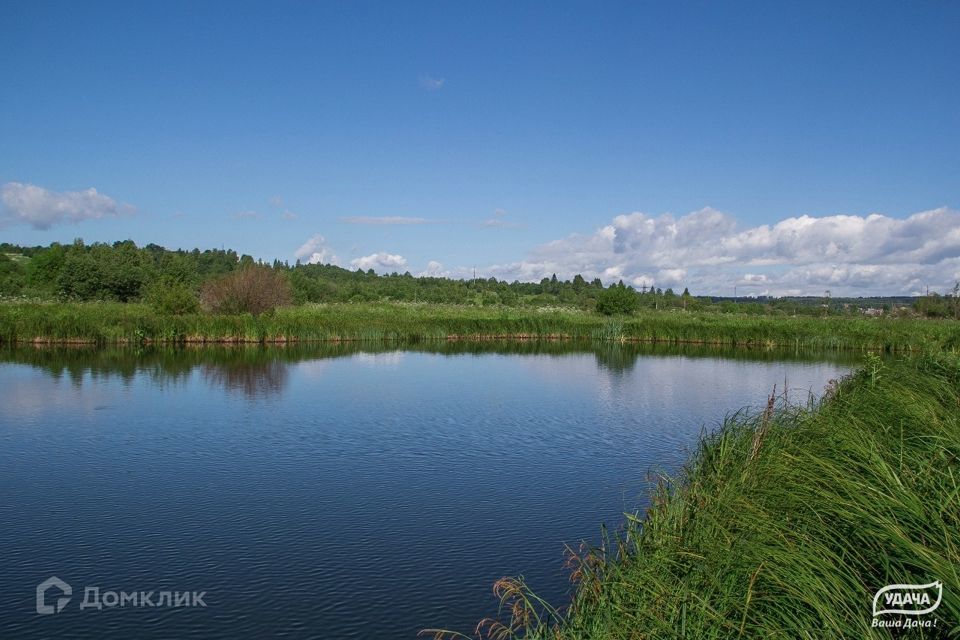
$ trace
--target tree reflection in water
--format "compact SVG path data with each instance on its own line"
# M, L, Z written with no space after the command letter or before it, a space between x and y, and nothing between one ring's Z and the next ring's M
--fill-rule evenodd
M266 397L281 394L288 380L289 372L288 363L275 359L259 362L247 362L240 364L226 364L222 363L204 364L200 366L200 372L203 380L213 387L219 387L229 392L241 392L248 398Z
M452 356L471 354L561 355L576 353L593 353L599 367L617 375L629 372L641 356L682 356L694 358L724 358L755 361L827 361L841 363L856 363L858 353L823 352L796 350L744 348L737 349L694 345L660 345L623 343L595 343L588 341L494 341L444 341L411 344L375 342L323 343L261 346L164 346L122 347L8 346L0 349L0 362L26 364L44 370L54 379L68 379L73 386L80 386L87 380L118 377L129 385L137 374L145 374L156 383L163 385L186 384L195 372L208 384L230 393L240 393L249 398L276 396L283 393L289 378L289 365L301 362L344 357L359 354L381 354L398 350Z

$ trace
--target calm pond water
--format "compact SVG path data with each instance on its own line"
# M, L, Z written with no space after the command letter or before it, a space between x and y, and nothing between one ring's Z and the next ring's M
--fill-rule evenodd
M470 631L479 619L497 612L490 586L501 576L522 574L540 594L558 605L570 598L563 545L598 539L601 522L617 528L626 512L645 508L649 471L677 472L703 428L714 428L729 410L762 404L775 383L801 400L851 368L851 361L777 353L611 347L594 351L568 344L456 344L434 349L380 350L347 346L281 349L127 350L25 349L0 352L0 638L412 638L426 626ZM87 587L116 592L152 591L155 605L161 591L205 591L204 607L80 607ZM72 598L58 614L37 614L36 585L55 575L72 586ZM47 591L47 605L63 595L55 587Z

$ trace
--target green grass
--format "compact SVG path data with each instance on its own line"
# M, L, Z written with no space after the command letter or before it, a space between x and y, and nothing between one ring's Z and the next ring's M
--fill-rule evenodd
M884 362L874 357L856 374L832 389L822 404L797 408L772 401L759 415L733 414L717 432L707 435L679 478L661 482L646 514L629 514L625 528L597 548L571 555L577 587L572 605L561 610L537 599L520 578L500 580L496 586L503 603L501 620L483 624L484 637L566 640L600 640L656 638L889 638L895 634L872 626L872 597L879 588L889 584L943 582L943 601L937 611L924 619L938 619L936 628L915 629L909 637L960 637L960 358L944 354ZM467 637L446 632L443 637Z
M18 303L0 304L0 341L8 343L43 342L113 344L128 342L239 342L381 340L412 342L458 338L585 339L618 342L641 341L677 344L690 343L736 346L776 346L810 349L877 349L891 351L924 350L960 350L960 322L935 320L847 317L771 317L719 313L647 312L632 316L608 318L595 313L567 308L526 308L387 303L308 305L284 308L262 316L197 314L181 316L159 316L147 305L112 303Z

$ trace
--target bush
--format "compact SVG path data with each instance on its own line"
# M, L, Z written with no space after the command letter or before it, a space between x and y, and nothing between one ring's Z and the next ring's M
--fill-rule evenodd
M146 300L156 312L162 315L181 315L199 312L200 305L196 295L192 288L181 282L171 281L162 281L149 286L146 296Z
M228 314L250 313L256 315L273 310L279 306L290 304L292 298L289 282L283 274L263 265L250 265L205 283L201 291L200 303L204 309L215 313Z
M0 253L0 296L10 296L20 294L23 288L25 277L25 270L17 261L10 258L4 254Z
M631 288L626 287L621 280L618 284L613 285L601 292L597 299L596 310L604 315L625 314L630 314L636 311L639 306L639 300L635 291Z

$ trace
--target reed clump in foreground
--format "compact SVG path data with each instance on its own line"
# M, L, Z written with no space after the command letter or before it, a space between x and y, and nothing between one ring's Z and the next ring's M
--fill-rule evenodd
M412 303L357 303L311 304L281 308L259 315L202 313L158 314L153 307L138 303L19 303L0 304L0 343L78 343L103 344L146 343L277 343L315 341L382 340L410 342L457 339L581 339L608 342L637 342L803 348L901 351L934 350L960 350L960 323L950 320L850 317L766 316L698 311L643 311L628 315L609 317L590 311L566 307L543 308Z
M876 358L852 377L831 388L819 405L797 408L773 401L760 414L733 414L717 432L707 435L678 479L661 483L645 516L629 515L624 529L595 548L571 555L576 589L572 604L561 611L538 599L520 579L502 579L495 588L503 603L501 619L482 623L476 634L483 637L563 640L665 638L889 638L898 632L873 625L872 599L876 591L887 584L943 582L943 600L934 613L916 619L935 626L913 629L910 637L939 638L960 637L960 357L943 354L883 364ZM439 637L468 637L457 633L429 631Z

